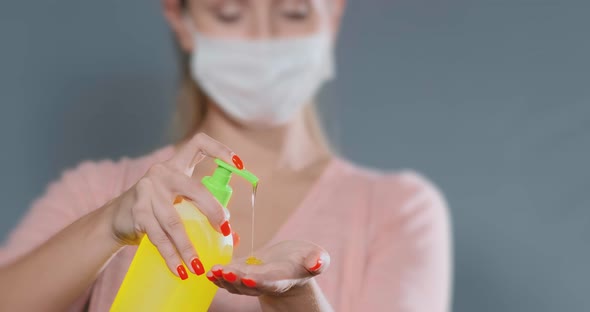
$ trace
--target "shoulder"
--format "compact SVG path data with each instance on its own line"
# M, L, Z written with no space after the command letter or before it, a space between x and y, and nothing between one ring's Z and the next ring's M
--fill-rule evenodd
M111 160L85 161L72 168L63 171L61 177L49 184L43 195L34 200L29 210L18 226L10 235L5 247L0 248L0 264L16 259L79 218L100 207L126 190L134 178L140 179L143 170L147 171L152 164L166 159L173 151L172 147L167 147L138 158L131 158L125 157L116 161Z
M417 171L409 169L393 170L383 170L361 166L344 159L338 158L336 160L340 174L347 179L353 179L364 184L370 184L373 191L376 195L394 197L399 197L405 199L409 199L427 195L441 197L443 196L441 190L436 186L434 182L421 173Z
M81 162L77 165L63 171L60 178L51 183L46 191L46 195L66 196L63 194L74 195L80 194L90 201L89 206L102 205L113 197L118 195L128 188L148 170L155 163L166 160L171 153L173 148L170 145L142 156L133 158L129 157L123 157L117 160L108 159L96 160L86 160Z
M372 196L368 213L369 217L366 229L366 248L369 261L372 261L371 267L378 267L379 276L385 272L397 279L405 288L390 288L380 293L383 299L399 294L404 308L433 311L446 311L450 300L452 268L452 234L448 208L442 191L426 176L414 170L402 170L386 172L359 168L357 172L370 178ZM425 298L428 300L404 302L404 298ZM379 277L373 277L371 282L383 280Z
M111 175L129 174L133 175L137 171L147 170L153 164L166 160L168 155L171 154L172 146L166 146L166 147L155 150L145 155L137 157L123 157L117 160L110 159L92 160L86 160L81 162L75 166L65 170L62 175L62 179L71 176L77 176L83 178L92 179L113 176Z
M447 202L443 193L439 187L431 180L424 175L414 170L408 169L387 171L360 166L345 160L339 159L341 170L348 178L357 181L357 183L365 185L364 189L368 189L369 207L371 214L375 214L380 217L387 216L396 216L400 217L409 214L413 214L417 213L435 215L438 217L446 217L448 213Z

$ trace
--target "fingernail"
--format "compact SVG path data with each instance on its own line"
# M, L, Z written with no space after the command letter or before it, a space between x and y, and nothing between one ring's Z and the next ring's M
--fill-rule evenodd
M316 263L313 267L309 268L310 271L316 271L321 267L323 263L321 259L318 259Z
M183 265L179 265L177 268L177 271L179 275L182 280L186 280L188 277L187 271Z
M241 170L244 169L244 165L243 162L239 156L235 155L232 158L232 160L236 168Z
M213 275L217 277L222 277L223 275L223 273L221 269L220 270L212 271Z
M229 282L235 282L237 278L237 277L234 273L231 272L223 274L224 279Z
M192 262L191 260L191 265L196 275L202 275L205 271L202 262L198 259L200 258L193 258Z
M239 245L240 241L240 237L237 232L233 232L233 246L236 247Z
M231 232L231 227L229 223L229 221L225 221L221 226L220 228L222 232L222 234L226 237L230 235L231 235L232 231Z
M257 285L255 281L251 279L242 279L242 282L245 286L253 288Z
M215 276L211 276L207 275L207 278L212 282L216 282L217 280Z

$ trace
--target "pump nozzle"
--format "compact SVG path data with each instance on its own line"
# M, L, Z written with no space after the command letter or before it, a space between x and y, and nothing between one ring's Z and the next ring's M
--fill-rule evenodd
M228 170L232 173L236 174L242 177L252 184L255 187L258 183L259 179L252 173L247 170L244 169L240 170L233 166L228 164L220 159L216 159L215 161L218 166L224 168Z
M212 175L203 178L202 182L206 187L218 200L224 207L227 206L232 193L232 189L229 185L232 173L236 174L244 178L254 186L257 186L259 179L252 173L246 170L241 170L219 159L214 160L218 166Z

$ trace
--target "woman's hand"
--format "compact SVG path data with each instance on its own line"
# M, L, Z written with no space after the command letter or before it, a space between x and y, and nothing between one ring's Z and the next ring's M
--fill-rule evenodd
M196 164L206 156L218 158L229 163L233 162L240 169L244 168L242 162L229 148L214 140L205 134L199 133L181 147L173 157L167 161L153 166L134 186L105 206L110 208L109 218L112 225L113 236L121 245L138 244L145 233L156 247L165 260L170 270L182 279L189 278L183 263L188 265L191 272L200 275L204 273L204 268L186 232L181 219L173 205L178 196L183 196L193 201L198 208L208 219L213 227L226 236L231 235L231 229L224 210L220 204L203 185L191 179Z
M284 241L257 253L256 257L263 262L259 265L252 265L246 264L246 258L240 258L225 266L215 265L206 276L219 287L224 288L231 293L255 296L282 296L293 290L304 286L315 276L320 274L326 270L330 263L330 256L324 249L312 243L303 241Z

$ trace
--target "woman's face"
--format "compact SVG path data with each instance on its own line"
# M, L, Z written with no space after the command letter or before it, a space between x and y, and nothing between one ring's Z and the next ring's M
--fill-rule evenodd
M312 34L323 28L327 28L336 34L340 23L340 19L344 4L344 0L186 0L186 7L182 7L179 0L163 0L165 15L176 34L182 46L187 52L191 50L193 45L191 32L187 24L186 16L188 16L196 29L201 32L210 36L229 38L252 39L250 40L296 37Z

